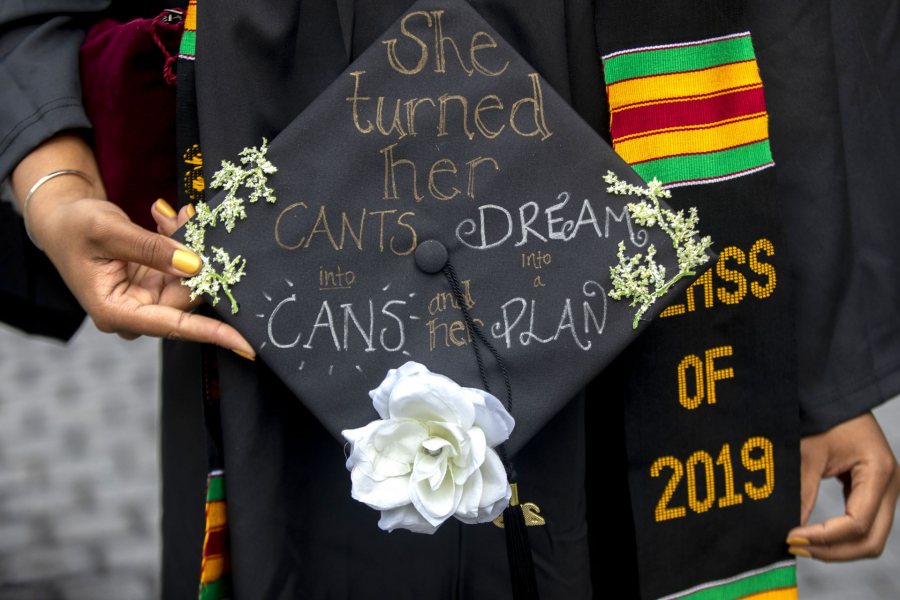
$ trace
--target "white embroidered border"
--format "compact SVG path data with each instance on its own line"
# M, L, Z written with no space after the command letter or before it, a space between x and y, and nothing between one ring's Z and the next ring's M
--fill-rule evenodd
M658 600L674 600L697 592L706 589L717 587L771 571L785 567L792 566L796 566L796 560L786 560L746 572L727 578L698 585L689 589L674 594L659 598Z
M750 36L750 31L744 31L746 32L731 34L723 36L688 42L660 45L648 46L617 51L601 57L603 61L621 55L639 52L666 49L700 45L735 38Z
M760 166L724 176L706 179L698 179L672 183L661 186L666 189L696 185L702 185L720 182L738 178L765 170L775 165L775 162L770 162Z

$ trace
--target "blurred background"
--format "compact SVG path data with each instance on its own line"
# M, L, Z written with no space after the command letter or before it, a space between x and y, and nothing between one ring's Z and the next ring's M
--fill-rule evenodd
M23 336L0 325L0 567L0 600L146 600L158 597L159 534L158 423L158 342L149 338L127 342L115 336L102 334L88 322L68 345ZM801 598L830 600L900 599L900 526L896 526L883 556L875 561L826 565L800 559ZM876 411L896 453L900 451L900 401L893 401ZM824 484L814 520L842 512L841 488L835 481Z

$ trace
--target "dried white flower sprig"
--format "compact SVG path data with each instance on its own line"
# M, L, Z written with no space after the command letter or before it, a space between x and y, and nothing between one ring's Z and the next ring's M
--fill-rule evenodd
M602 179L609 185L607 192L618 195L628 195L642 197L641 201L625 205L636 224L646 227L658 226L669 235L676 253L679 271L674 277L666 279L666 267L656 262L655 257L657 250L653 244L649 245L645 255L639 253L629 257L625 255L625 244L621 241L618 246L618 264L610 269L613 289L608 296L617 300L631 299L630 307L638 306L632 326L637 329L639 321L649 308L683 277L696 275L696 269L711 260L707 252L713 243L710 236L699 237L699 232L696 228L699 221L696 207L690 207L686 216L684 210L675 211L661 207L659 198L671 198L671 192L662 188L662 183L655 178L645 188L622 181L611 170Z
M222 161L222 166L213 176L210 187L227 191L226 198L214 209L204 202L197 202L196 215L186 224L185 240L187 245L203 258L203 267L197 275L183 281L184 285L191 288L191 300L203 294L208 296L212 305L218 304L221 291L230 301L233 315L239 308L230 288L239 282L245 273L246 260L239 255L232 259L230 255L223 247L211 246L212 258L206 255L205 235L207 230L224 223L226 231L230 233L238 221L247 217L245 200L237 194L243 189L250 191L247 202L254 203L261 199L273 204L276 200L273 189L267 186L268 176L278 170L266 157L268 149L267 140L263 138L261 146L245 148L239 153L241 166L228 161Z

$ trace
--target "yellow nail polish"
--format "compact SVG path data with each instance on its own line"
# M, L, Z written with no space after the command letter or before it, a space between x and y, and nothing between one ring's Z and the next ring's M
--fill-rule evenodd
M251 361L255 361L255 355L236 349L232 349L233 352L239 356L246 359Z
M802 557L806 558L810 558L812 557L811 553L807 550L802 548L790 546L788 550L789 553L793 555Z
M163 199L159 199L155 202L155 206L160 213L169 218L176 218L176 213L172 206Z
M804 537L796 536L794 537L789 537L786 541L787 544L791 546L807 546L811 544L810 540Z
M184 273L192 275L197 273L202 268L202 262L199 256L186 250L176 249L173 254L171 261L171 265L176 269Z
M196 214L196 211L193 205L194 204L187 204L186 207L186 211L189 218L193 218Z

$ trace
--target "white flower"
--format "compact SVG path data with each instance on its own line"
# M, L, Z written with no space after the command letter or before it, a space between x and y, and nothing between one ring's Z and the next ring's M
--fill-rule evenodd
M408 362L397 369L391 369L378 388L369 392L380 418L363 427L341 432L352 446L346 465L351 472L352 497L382 512L378 526L383 530L406 529L421 533L434 533L445 520L452 516L466 523L482 523L495 519L509 503L511 490L503 464L493 448L509 438L515 421L496 397L479 389L462 387L448 377L430 372L423 364Z

